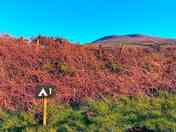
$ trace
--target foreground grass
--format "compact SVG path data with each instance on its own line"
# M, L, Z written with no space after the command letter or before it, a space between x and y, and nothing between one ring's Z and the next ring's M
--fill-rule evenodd
M146 96L140 97L120 97L115 100L111 98L107 97L106 100L99 100L85 99L82 103L78 104L71 105L61 104L50 106L48 112L49 113L48 126L45 128L42 127L40 118L36 119L33 112L11 112L3 110L0 110L0 131L5 132L122 132L129 131L129 132L137 130L152 132L176 132L176 94L172 93L165 92L161 92L156 95L151 97Z

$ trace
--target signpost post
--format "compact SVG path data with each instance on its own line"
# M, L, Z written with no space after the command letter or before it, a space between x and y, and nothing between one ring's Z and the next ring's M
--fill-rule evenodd
M43 126L45 127L47 124L47 110L48 98L54 95L55 91L55 86L51 85L39 85L35 88L37 88L37 92L36 95L38 99L42 99L43 103Z
M44 97L43 100L43 126L46 126L47 122L47 98Z

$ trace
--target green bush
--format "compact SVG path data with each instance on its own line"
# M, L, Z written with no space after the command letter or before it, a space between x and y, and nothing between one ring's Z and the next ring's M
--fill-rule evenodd
M70 71L70 69L68 65L64 64L59 64L58 67L59 72L63 73L64 74L71 72Z
M74 73L73 69L67 64L63 63L56 62L55 64L45 64L42 66L42 70L44 70L48 72L53 73L57 75L58 74L64 74L62 75L68 74L73 75Z
M137 96L133 97L123 96L117 99L109 98L111 97L106 98L107 101L100 100L86 99L82 101L78 109L73 108L69 105L61 103L57 105L50 105L48 111L48 124L46 128L43 128L42 125L36 122L34 117L34 113L26 112L16 112L16 113L3 110L0 110L0 131L17 132L33 132L37 131L42 132L74 132L78 131L83 132L111 132L115 131L120 132L128 131L133 129L140 128L144 131L168 132L172 132L176 131L176 94L167 92L161 91L158 96L148 97L150 96Z
M122 71L123 69L121 65L116 63L107 63L106 66L111 72L115 72L118 73Z
M44 70L48 72L51 72L53 69L53 65L48 63L49 64L45 64L42 66L42 70Z

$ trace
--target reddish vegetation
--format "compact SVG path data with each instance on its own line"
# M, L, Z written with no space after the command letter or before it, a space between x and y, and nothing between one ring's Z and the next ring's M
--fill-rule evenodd
M153 89L163 89L176 90L176 46L168 46L160 47L160 49L154 50L156 48L139 46L111 46L83 45L85 46L70 44L67 40L58 39L40 38L40 45L34 39L31 43L22 39L8 39L4 41L1 38L0 43L0 106L11 109L30 109L32 104L40 104L39 100L35 99L35 86L38 84L52 84L57 86L57 94L53 99L53 101L61 100L67 102L81 99L83 97L87 97L99 98L104 95L116 96L125 95L148 94Z

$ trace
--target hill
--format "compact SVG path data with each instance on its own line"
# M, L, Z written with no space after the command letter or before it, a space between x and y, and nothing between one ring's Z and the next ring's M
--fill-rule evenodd
M176 46L163 46L156 49L154 47L150 47L130 45L120 45L100 47L95 44L85 45L75 45L64 39L58 38L50 38L41 36L29 41L22 38L17 39L17 38L6 37L7 39L1 37L0 41L0 107L1 107L13 110L30 110L32 106L41 104L41 100L35 99L36 85L41 84L54 84L57 88L56 96L52 98L51 102L62 101L67 103L78 102L84 97L101 98L105 95L108 96L117 97L120 95L147 95L154 94L155 90L161 89L175 91L176 87Z
M157 37L150 36L139 34L131 34L127 35L116 35L106 36L97 40L91 43L102 44L125 44L142 45L163 45L161 44L175 45L176 43L176 39L161 38Z

